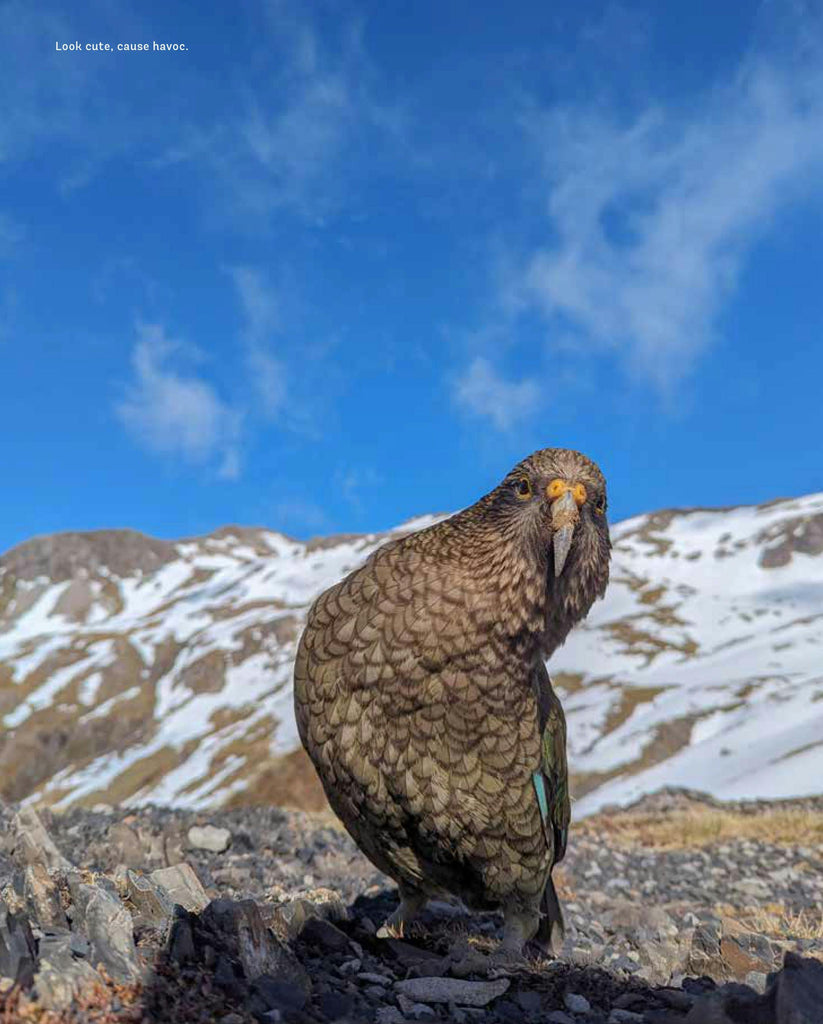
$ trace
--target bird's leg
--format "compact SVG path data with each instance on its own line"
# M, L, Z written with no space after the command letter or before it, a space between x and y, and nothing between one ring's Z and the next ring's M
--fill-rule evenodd
M418 891L399 886L401 900L399 906L386 920L376 933L378 938L402 938L406 927L416 919L424 908L428 898Z
M509 905L504 911L504 918L503 939L497 950L491 955L491 966L503 966L521 959L524 946L536 934L539 923L539 912L535 909Z

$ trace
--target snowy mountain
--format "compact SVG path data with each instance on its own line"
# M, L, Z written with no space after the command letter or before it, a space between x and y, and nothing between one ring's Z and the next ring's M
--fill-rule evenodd
M320 793L297 741L291 706L291 667L299 632L310 601L392 535L429 524L426 517L383 535L332 537L302 543L263 529L228 527L208 536L171 543L127 531L64 534L30 540L0 557L0 795L58 805L153 801L194 806L262 799L312 804ZM823 792L823 494L751 507L657 512L613 526L614 554L609 592L548 664L567 711L578 815L668 784L692 786L725 797L770 797Z

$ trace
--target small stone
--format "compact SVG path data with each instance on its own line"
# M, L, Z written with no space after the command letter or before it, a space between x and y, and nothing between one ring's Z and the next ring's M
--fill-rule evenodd
M230 846L232 837L229 829L208 824L204 826L193 826L188 829L187 837L189 846L196 849L201 849L218 854L226 851Z
M763 994L766 990L768 979L768 974L763 972L751 971L744 976L744 983L759 994Z
M436 1016L435 1011L429 1006L424 1003L414 1001L401 993L397 996L398 1003L406 1018L411 1018L417 1020Z
M575 1024L573 1017L561 1010L556 1010L549 1013L546 1018L547 1024Z
M732 883L732 888L741 894L759 899L767 899L771 894L770 885L763 880L754 878L752 879L745 879Z
M344 977L350 976L359 973L362 967L362 960L358 958L353 959L345 962L337 967L337 970L340 975Z
M154 870L148 877L165 892L171 901L182 906L187 910L197 912L204 910L210 901L200 881L191 866L185 862L174 866Z
M395 1007L389 1006L378 1009L375 1016L376 1024L405 1024L405 1017L403 1013Z
M611 1010L608 1020L608 1024L643 1024L644 1018L642 1014L625 1009L616 1008Z
M588 1000L583 996L577 993L567 992L564 996L564 1004L567 1010L574 1014L586 1014L590 1012L591 1006Z
M396 982L394 990L416 1002L433 1003L453 1003L460 1006L483 1007L507 991L510 985L509 978L502 978L491 981L472 981L452 978L436 977L419 977Z
M393 979L385 975L373 972L361 972L357 974L357 978L362 981L372 984L386 987L392 984Z

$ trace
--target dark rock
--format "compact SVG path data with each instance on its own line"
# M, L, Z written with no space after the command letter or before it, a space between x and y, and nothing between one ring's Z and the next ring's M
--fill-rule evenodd
M399 939L385 939L380 943L398 962L401 968L413 976L445 976L449 969L450 963L448 957L442 957L430 950L416 946Z
M773 985L776 1024L819 1024L823 1016L823 963L788 952L785 956L783 970L778 973Z
M240 978L231 961L227 956L222 955L217 958L214 974L215 983L226 995L238 1002L244 998L247 987L245 981Z
M301 987L306 994L311 990L311 984L308 975L292 953L264 923L257 905L254 901L215 900L210 903L196 923L194 930L194 943L201 955L204 948L210 946L228 955L240 964L247 979L253 980L263 975Z
M541 1009L542 1001L540 994L534 991L522 990L516 994L515 998L518 1004L523 1011L528 1014L536 1014Z
M175 905L174 910L174 915L167 941L167 952L171 961L180 966L194 962L197 956L194 941L194 929L197 917L180 905Z
M685 1012L689 1010L696 997L689 992L681 989L666 988L656 990L656 996L664 1002L668 1007Z
M346 934L329 922L318 918L310 918L304 926L300 934L300 938L307 943L330 952L344 952L350 948L350 940Z
M101 977L89 964L86 960L75 958L72 952L70 935L45 936L39 943L39 966L34 978L35 991L42 1006L46 1009L58 1011L67 1009L75 998L85 987L102 981Z
M140 976L140 964L135 946L132 917L117 895L100 884L91 885L77 882L75 875L69 881L75 908L72 926L85 934L90 944L89 961L94 965L102 963L112 978L119 981L134 981Z
M0 976L16 979L32 972L37 962L37 948L30 924L26 915L11 913L5 903L0 899Z
M591 1011L591 1006L588 1000L580 994L572 992L566 992L563 998L564 1005L568 1011L574 1014L579 1015L587 1014Z
M307 991L300 985L267 975L261 975L252 982L248 1004L250 1012L257 1014L264 1013L272 1009L301 1010L307 1001Z
M329 1020L333 1021L346 1017L351 1014L354 1007L355 1001L352 996L331 992L320 997L317 1001L318 1008L323 1016Z

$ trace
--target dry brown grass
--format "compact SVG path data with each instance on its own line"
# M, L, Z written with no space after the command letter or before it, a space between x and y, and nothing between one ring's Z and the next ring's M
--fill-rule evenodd
M762 934L779 937L788 937L792 939L823 939L823 911L803 909L797 912L786 909L782 904L769 904L763 907L749 908L737 914L738 920L749 930Z
M692 848L739 839L758 839L781 845L823 845L823 812L804 808L772 809L751 813L706 807L660 814L622 814L614 816L599 815L586 819L577 826L583 833L608 837L619 844L667 849Z

